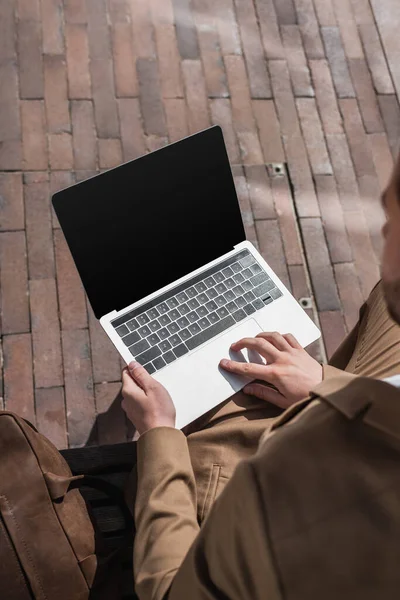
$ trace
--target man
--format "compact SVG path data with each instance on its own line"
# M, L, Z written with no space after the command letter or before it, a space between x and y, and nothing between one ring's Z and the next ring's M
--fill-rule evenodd
M381 280L360 312L360 321L333 358L331 365L322 367L303 350L292 336L267 333L237 342L234 349L253 348L268 360L267 367L222 361L223 368L275 385L275 390L260 383L251 384L182 433L175 429L174 407L167 391L134 362L123 373L124 408L141 435L138 444L138 489L136 503L136 534L134 565L137 594L141 600L206 600L351 599L395 599L400 594L400 388L400 327L400 205L400 160L383 199L387 220L383 230L385 241ZM278 420L279 408L290 408Z

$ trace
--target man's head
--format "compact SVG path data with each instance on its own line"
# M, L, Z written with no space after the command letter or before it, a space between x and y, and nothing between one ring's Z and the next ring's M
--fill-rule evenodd
M382 276L385 296L389 312L393 319L400 325L400 156L398 161L391 180L387 189L383 195L382 200L387 217L387 221L383 228L384 244L384 248L382 262Z

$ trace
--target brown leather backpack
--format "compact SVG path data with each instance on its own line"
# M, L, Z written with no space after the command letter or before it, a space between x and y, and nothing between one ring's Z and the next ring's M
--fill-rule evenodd
M97 595L93 593L100 579L96 535L85 503L77 487L85 479L81 476L73 477L67 463L54 446L28 423L12 413L0 410L0 596L6 600L85 600L104 596L107 585L101 586L104 593Z

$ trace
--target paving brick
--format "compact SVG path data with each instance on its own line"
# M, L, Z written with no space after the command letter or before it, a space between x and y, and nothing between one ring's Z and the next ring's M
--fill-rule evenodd
M332 0L314 0L315 9L318 21L321 27L333 27L337 24L335 15L334 10L332 4Z
M126 20L125 22L116 22L112 23L111 35L114 66L115 88L117 97L134 97L138 95L138 85L133 50L132 25L130 21Z
M279 121L277 115L274 102L271 100L253 100L252 104L253 110L257 125L265 163L282 163L286 161L283 147Z
M241 166L234 166L232 170L237 194L242 217L246 234L246 239L253 243L257 249L258 247L258 242L252 210L248 188L243 169Z
M281 177L271 179L271 185L273 198L285 252L286 261L288 265L303 264L303 259L300 240L297 228L294 206L288 179Z
M343 115L345 129L357 177L365 175L375 176L375 170L371 150L368 143L368 139L364 129L357 101L352 99L346 99L339 102L342 115Z
M162 136L167 136L167 131L160 90L160 83L158 65L156 59L146 58L139 58L137 62L137 68L140 90L141 111L143 116L145 133L149 135L152 134Z
M20 170L22 163L22 145L20 140L10 140L8 141L0 142L0 170Z
M81 171L77 171L75 172L76 182L80 182L95 176L99 174L99 170L85 170Z
M98 383L114 381L120 381L121 375L119 355L113 344L104 331L98 320L94 316L92 309L88 305L89 322L90 340L92 352L92 358L94 382Z
M207 0L205 6L202 6L203 10L199 9L204 0L198 1L195 5L195 20L205 78L208 96L213 98L226 97L229 95L223 61L221 51L217 26L209 0Z
M50 164L52 169L57 170L68 170L73 168L73 160L72 137L70 133L49 134L49 144Z
M304 96L313 97L315 94L312 86L310 73L304 51L300 30L298 26L282 26L281 31L284 45L294 93L295 96L303 97Z
M151 14L153 23L156 25L174 25L174 12L173 7L172 0L150 0Z
M26 170L46 170L48 167L48 161L47 142L45 130L45 114L43 101L35 101L21 101L22 140L23 144L23 165Z
M333 263L352 262L352 253L345 226L342 207L338 195L334 177L325 175L320 175L315 177L316 189L325 233L331 260Z
M392 174L394 163L393 158L386 133L368 134L369 145L371 149L376 172L378 179L381 192L386 189Z
M0 234L0 278L2 294L1 314L2 328L2 334L28 332L30 328L27 275L27 263L25 234L22 230L21 232L9 232Z
M328 135L326 138L332 166L337 184L341 203L344 211L353 211L359 208L359 192L356 178L348 145L347 140L345 135Z
M273 196L272 195L270 180L266 169L264 165L253 165L245 167L245 172L252 211L254 219L272 219L276 218Z
M145 154L146 150L144 137L141 120L140 108L138 99L121 99L118 101L119 115L121 126L121 138L123 154L123 157L125 161L131 160Z
M361 25L359 29L367 61L372 77L375 90L379 94L391 94L395 93L392 81L377 29L374 23L368 25Z
M336 97L331 75L328 64L326 60L312 60L310 65L315 88L317 103L321 117L325 134L339 134L343 132L341 117L339 111Z
M125 442L127 439L127 432L125 414L121 407L122 396L121 395L121 383L104 383L95 385L95 392L96 406L98 414L97 418L98 444L113 444Z
M63 385L63 375L61 349L60 330L58 316L58 309L56 283L54 279L43 279L39 280L31 280L29 284L30 292L30 302L32 325L33 358L34 368L34 379L36 388L46 387L54 387Z
M18 77L16 65L9 62L4 62L0 64L0 89L2 90L0 96L0 153L3 146L8 142L19 140L21 137L21 129L19 105L18 92ZM0 168L4 169L9 168L5 165L6 157L0 154L1 162ZM20 168L21 164L17 164L14 168Z
M253 0L235 0L236 11L240 32L247 69L251 96L254 98L271 98L271 87L264 57L264 50L261 42L260 33L254 8Z
M89 52L87 30L87 25L79 23L66 24L65 30L66 44L66 54L68 77L69 98L74 99L87 99L91 98L91 82L89 68Z
M336 18L339 26L345 53L348 59L362 59L364 55L356 24L350 4L350 0L332 0Z
M111 60L99 59L91 61L90 66L95 117L96 126L98 137L105 138L116 138L120 136L117 108L114 85L112 64Z
M94 60L106 60L111 58L111 45L110 38L109 17L107 11L107 0L85 0L88 18L88 29L89 53L91 61Z
M189 59L194 60L200 58L199 46L193 16L191 9L191 0L173 0L173 4L175 17L176 31L178 46L182 59Z
M146 147L148 152L152 152L161 148L167 145L168 143L168 139L166 136L164 137L153 135L148 135L150 136L146 136Z
M43 53L49 55L60 55L64 53L63 20L63 0L41 0L41 14L43 38Z
M309 59L325 58L324 50L319 30L319 26L314 9L313 0L294 0L297 12L299 26L301 31L306 54Z
M156 50L154 36L154 29L151 20L150 8L148 3L141 0L129 0L129 3L131 11L131 19L133 30L134 53L136 57L147 58L156 57Z
M281 129L283 136L291 136L300 134L300 126L294 98L293 95L289 73L286 61L270 61L269 66L275 102Z
M97 162L97 153L93 106L90 100L71 101L71 114L73 133L73 143L74 165L76 170L95 169Z
M12 2L2 2L0 9L0 54L3 64L9 61L16 61L16 54L15 39L16 35L15 4Z
M83 446L88 439L95 422L95 408L89 338L87 330L73 330L62 332L62 343L65 379L65 393L69 442L70 447Z
M319 311L331 311L340 310L340 304L335 281L327 247L322 223L320 218L308 218L306 219L300 219L300 226L303 238L304 246L312 283L317 306Z
M374 23L374 17L371 8L369 0L350 0L350 2L353 12L356 23L361 26L365 25L369 25Z
M240 37L234 7L234 0L220 0L215 5L217 27L220 40L221 48L223 55L229 55L240 54L242 53Z
M386 96L380 95L378 99L384 123L392 153L395 159L397 159L400 142L400 110L398 101L396 95L390 95Z
M310 167L307 156L307 152L301 135L293 135L295 136L285 138L284 141L290 177L294 190L295 206L300 217L308 217L319 216L320 212L316 196Z
M345 54L343 49L340 32L337 27L322 27L321 31L330 68L336 92L339 98L355 97L355 93L352 82Z
M320 313L319 316L327 356L329 360L346 336L346 330L343 317L342 312L338 310L336 311L325 311Z
M22 178L20 173L0 173L0 231L15 230L23 230L25 226L24 215L23 193Z
M99 159L99 165L101 169L107 169L112 168L118 166L122 163L122 152L121 143L119 139L98 139Z
M385 0L385 2L377 2L377 0L370 0L376 22L384 48L395 88L399 96L400 92L400 67L398 37L398 24L400 20L400 4L395 0Z
M36 420L35 415L32 367L32 348L31 335L27 333L25 334L3 336L4 365L4 391L5 409L15 413L35 425Z
M362 116L367 133L384 132L384 128L370 74L367 66L365 60L361 59L350 59L349 65L359 103Z
M354 264L350 263L343 263L334 265L335 278L338 286L339 294L343 309L343 314L347 330L347 331L351 331L358 321L359 311L363 303L363 297L361 292L356 270Z
M290 25L297 24L297 17L296 10L294 5L293 0L273 0L278 21L279 25Z
M312 170L314 175L321 175L332 174L332 169L317 108L315 100L311 98L298 98L296 102L301 124L303 135L309 158Z
M64 15L66 23L79 24L83 24L87 23L87 17L86 4L81 0L63 0L64 8Z
M19 13L19 19L17 23L18 61L20 96L24 99L36 99L43 98L44 87L43 78L42 39L41 25L38 15L31 19L23 18ZM38 9L38 0L32 0L32 5Z
M162 96L164 98L172 98L183 97L183 91L182 76L180 66L180 58L178 50L174 25L161 25L156 28L156 37Z
M68 89L67 84L66 63L63 56L55 56L49 55L44 57L45 104L47 123L47 131L53 133L70 132L71 128L69 112Z
M88 326L88 322L85 295L82 284L69 249L66 242L62 231L59 229L54 232L54 241L57 275L58 294L61 325L62 330L83 329Z
M51 196L57 192L70 186L74 184L74 178L72 173L68 171L52 171L50 175L50 194ZM52 220L52 224L53 228L60 228L59 223L54 211L53 207L51 205Z
M240 151L235 131L233 126L232 117L231 104L229 99L215 99L210 101L210 108L212 121L213 125L218 125L222 128L229 158L231 164L238 164L241 162Z
M290 282L286 263L284 249L279 224L277 220L258 220L255 223L259 245L260 253L284 284L284 285L290 289Z
M182 63L183 74L187 104L187 113L190 133L194 133L210 126L210 118L208 108L207 94L200 60L184 60Z
M382 228L385 222L385 217L380 200L381 191L377 176L363 175L358 181L360 193L360 197L370 237L375 254L376 260L379 264L382 256L383 244Z
M274 5L273 0L255 0L255 4L264 48L267 59L285 59L285 52L282 43L277 16Z
M44 435L48 439L59 449L64 449L68 447L68 442L64 393L63 387L55 387L53 388L43 388L35 390L35 403L38 431Z
M173 98L164 100L164 104L166 116L169 141L172 143L184 138L189 134L186 110L186 101L180 98L172 99ZM221 100L216 100L213 102L221 102ZM212 110L212 103L211 108Z
M52 234L52 229L50 203L49 186L47 182L25 185L25 203L26 229L28 256L29 279L46 279L54 276L54 260Z

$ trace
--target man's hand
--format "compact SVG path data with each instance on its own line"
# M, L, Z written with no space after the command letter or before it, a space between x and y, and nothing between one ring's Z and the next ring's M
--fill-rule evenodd
M316 387L322 380L322 366L309 355L298 342L293 335L289 334L282 335L274 331L274 333L261 333L254 338L245 338L231 345L231 350L238 352L245 348L255 351L267 361L267 365L237 362L223 359L219 366L230 372L272 384L277 390L255 382L245 386L243 391L248 394L270 402L282 408L287 408L293 404L307 397L312 389Z
M135 362L131 362L128 367L123 370L122 380L123 380L122 394L123 398L122 407L130 420L140 435L151 429L162 426L175 427L176 410L170 395L164 387L147 373L147 371L139 364Z

